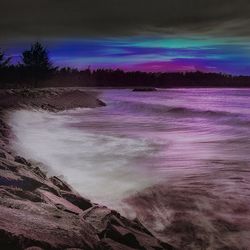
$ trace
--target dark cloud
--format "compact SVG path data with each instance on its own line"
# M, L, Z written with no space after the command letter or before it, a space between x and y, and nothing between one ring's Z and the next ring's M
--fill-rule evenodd
M87 37L104 36L121 36L147 34L153 33L160 34L212 34L218 36L250 36L250 0L139 0L0 0L0 40L3 41L9 39L27 39Z

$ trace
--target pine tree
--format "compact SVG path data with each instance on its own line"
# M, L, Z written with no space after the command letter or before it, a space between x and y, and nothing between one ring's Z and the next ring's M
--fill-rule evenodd
M22 58L23 66L27 73L27 75L31 77L32 81L34 81L35 86L37 86L38 81L47 79L55 70L56 69L53 65L49 58L48 52L46 48L42 46L39 42L35 42L37 43L32 44L30 49L23 52L22 54Z

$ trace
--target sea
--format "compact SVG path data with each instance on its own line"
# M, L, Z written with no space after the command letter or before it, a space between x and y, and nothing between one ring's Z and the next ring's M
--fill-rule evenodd
M38 110L18 110L11 113L9 123L15 135L11 145L17 153L44 166L49 175L57 175L64 179L79 193L97 203L116 209L125 216L138 219L153 233L161 239L174 245L179 249L238 249L245 250L250 249L250 89L239 89L194 88L190 89L160 89L150 92L135 92L130 89L94 89L100 99L106 102L107 106L91 109L87 108L77 109L54 113Z

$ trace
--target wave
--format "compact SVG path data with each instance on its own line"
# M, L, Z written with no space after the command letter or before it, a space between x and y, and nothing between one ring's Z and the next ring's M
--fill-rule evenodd
M235 118L240 116L241 115L233 112L214 110L207 110L195 109L187 107L177 106L177 107L162 105L164 104L159 104L145 103L133 101L124 101L120 103L116 103L117 109L121 109L124 111L128 111L140 113L163 114L169 114L173 115L186 117L187 116L197 116L216 117L214 118L223 117L233 117Z
M125 206L124 211L124 215L137 217L147 226L160 238L170 243L180 249L192 250L195 249L248 249L250 243L250 239L248 236L250 232L249 222L250 214L249 196L243 189L249 189L249 184L244 181L244 176L249 173L249 164L244 164L232 163L229 170L227 165L221 163L221 168L209 173L201 175L196 175L168 182L148 188L124 200Z
M147 141L135 138L129 138L85 132L65 125L72 120L72 116L64 112L55 114L45 112L20 110L12 112L9 123L15 135L15 139L12 143L14 150L26 157L43 163L48 167L49 174L58 175L63 174L68 183L74 187L79 192L85 196L96 202L102 202L106 205L110 205L113 201L151 185L154 180L145 171L141 171L134 167L132 163L140 158L144 159L153 149Z

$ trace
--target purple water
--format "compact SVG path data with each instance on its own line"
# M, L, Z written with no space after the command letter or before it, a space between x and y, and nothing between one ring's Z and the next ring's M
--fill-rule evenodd
M52 172L65 177L79 192L95 201L103 203L118 209L128 216L136 216L161 238L172 243L181 249L250 249L250 89L182 89L160 90L156 92L133 92L129 90L106 89L100 91L100 97L108 106L95 109L79 109L55 114L33 111L17 111L13 114L10 122L18 140L12 143L16 150L22 154L47 165Z

